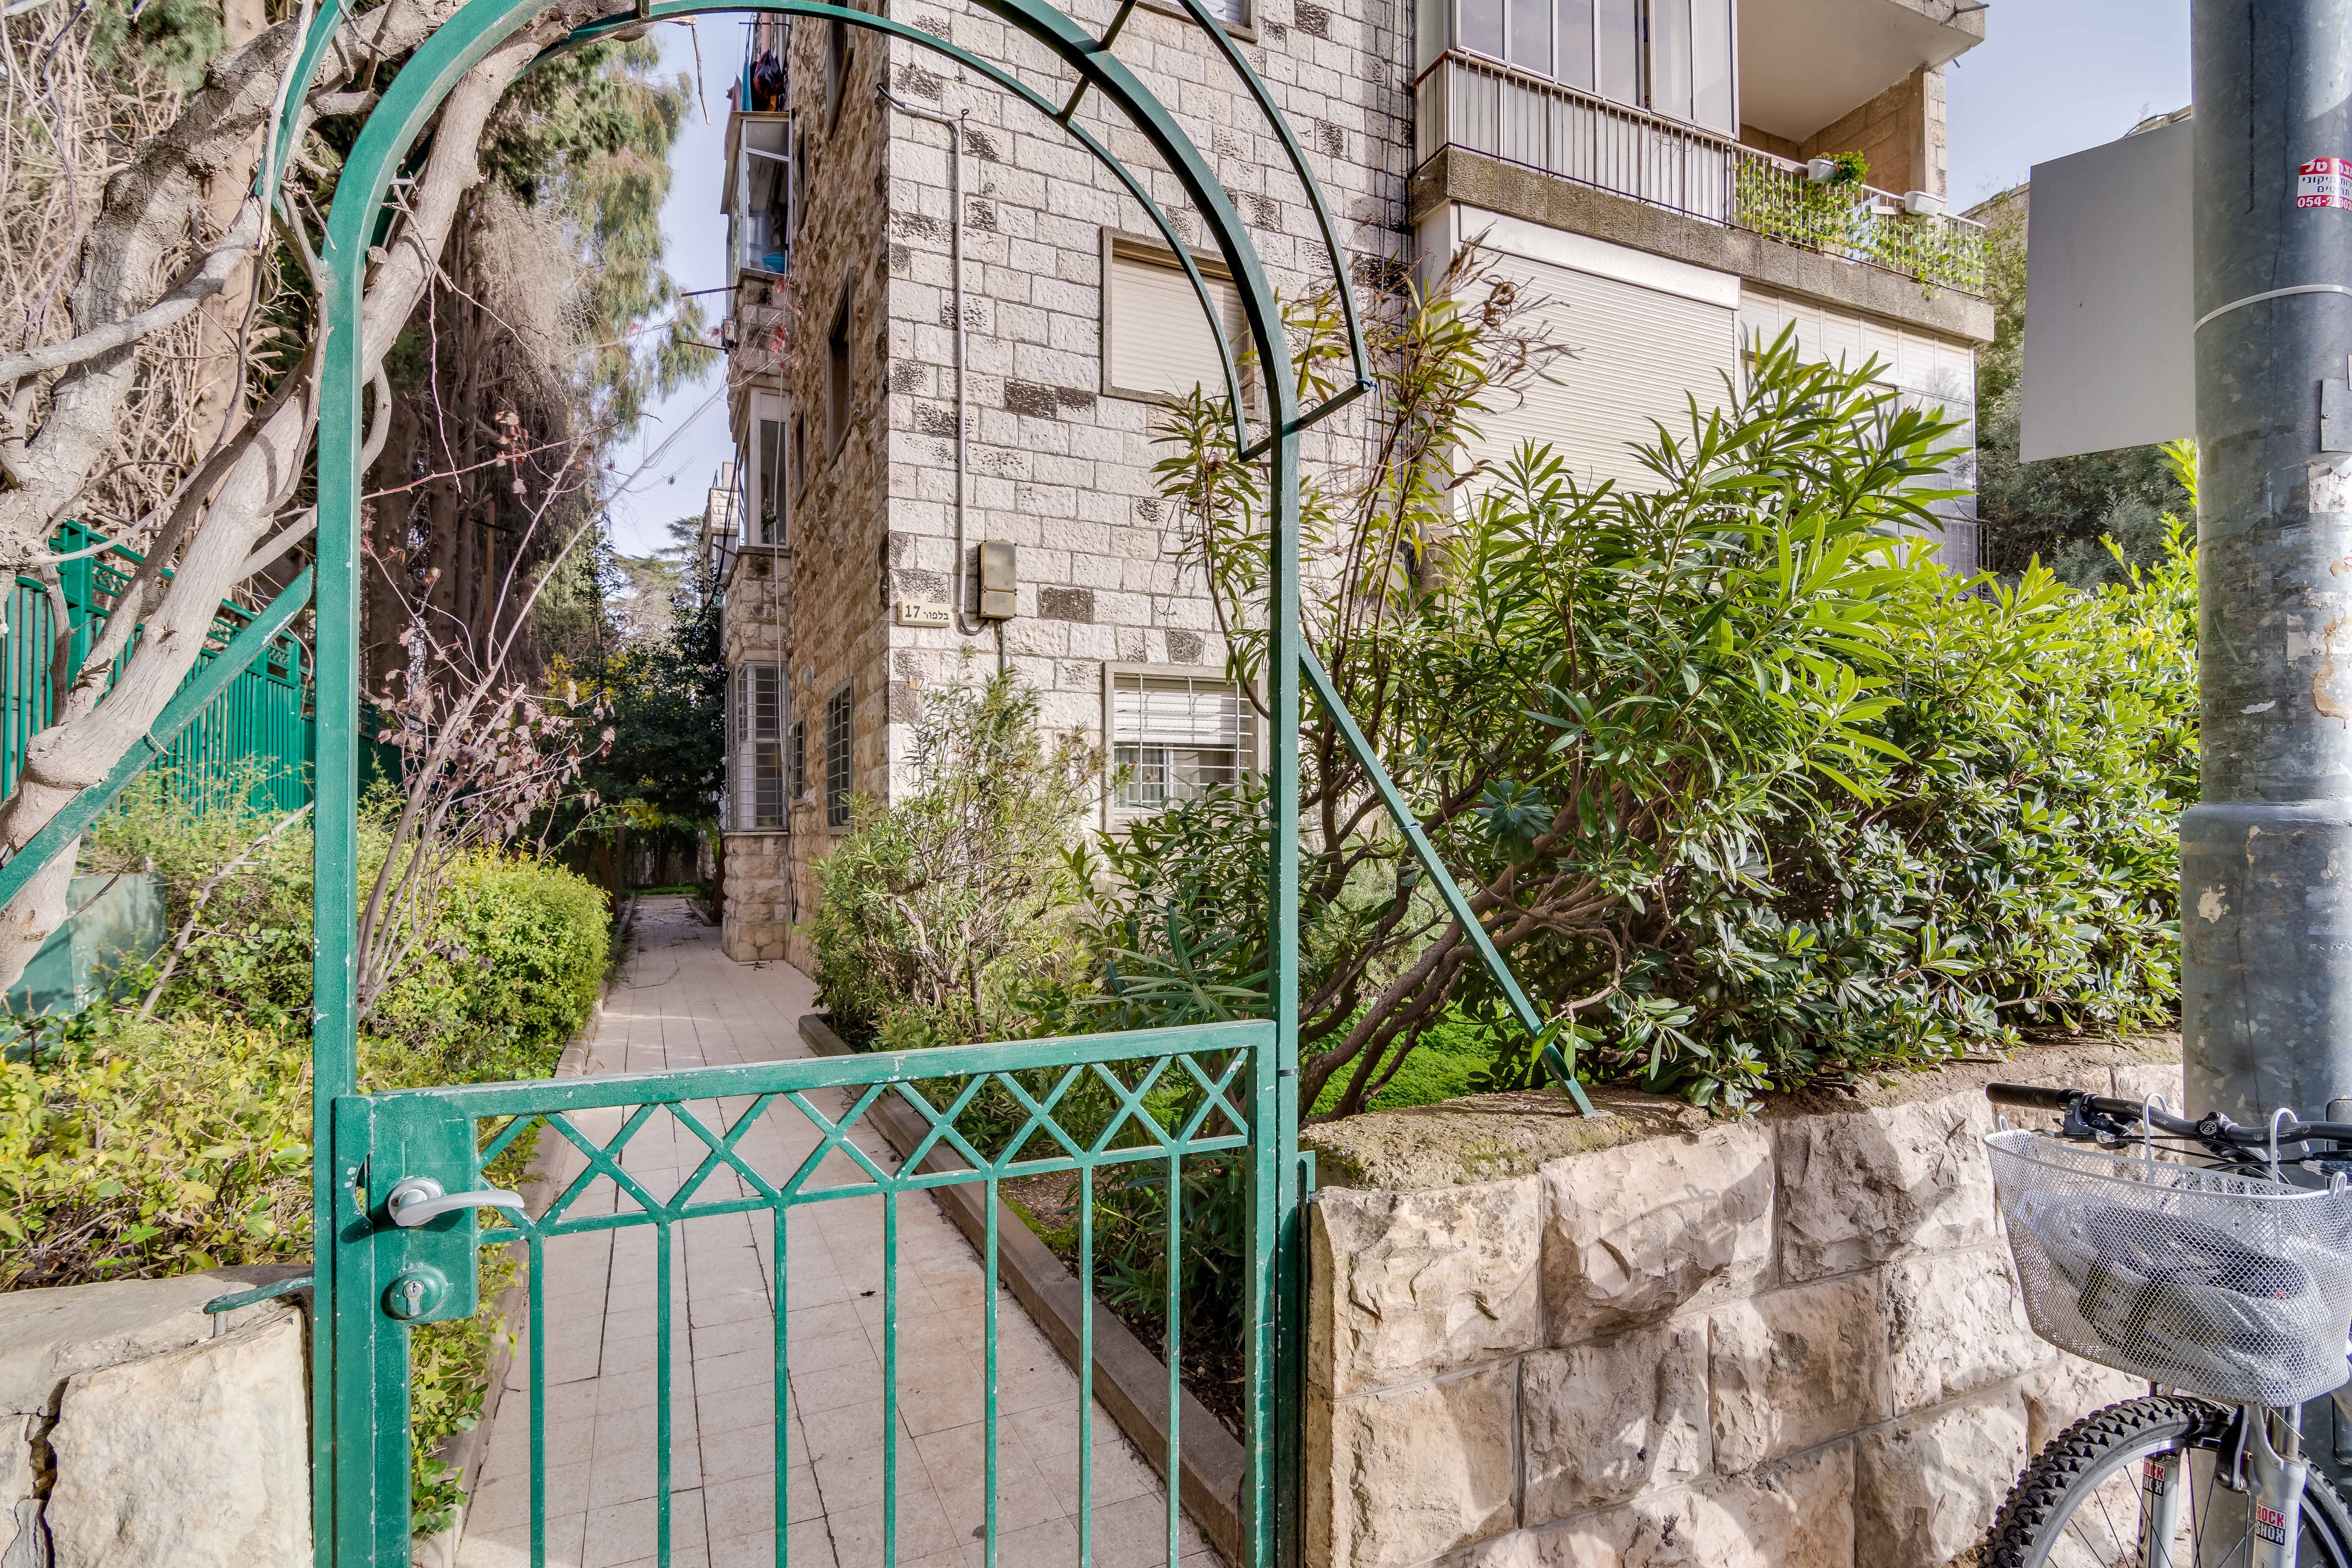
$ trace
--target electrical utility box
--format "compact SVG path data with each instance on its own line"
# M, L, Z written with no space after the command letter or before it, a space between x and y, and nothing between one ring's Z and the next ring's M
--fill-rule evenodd
M1007 541L983 541L979 546L979 616L985 620L1007 620L1014 617L1017 584L1016 546Z

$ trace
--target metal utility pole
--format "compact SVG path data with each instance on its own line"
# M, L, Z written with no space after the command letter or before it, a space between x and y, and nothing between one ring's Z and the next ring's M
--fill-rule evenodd
M2280 1106L2318 1120L2333 1097L2352 1092L2352 0L2193 0L2195 361L2200 488L2199 562L2202 797L2181 825L2183 1031L2188 1108L2253 1122Z
M2202 796L2180 825L2184 1086L2189 1110L2256 1122L2281 1106L2316 1120L2352 1088L2352 34L2349 0L2193 0L2195 389L2200 478L2199 561ZM2352 1426L2326 1397L2305 1407L2303 1454L2341 1481L2352 1458ZM2243 1494L2213 1488L2210 1469L2194 1483L2216 1505L2196 1568L2219 1568L2246 1544Z

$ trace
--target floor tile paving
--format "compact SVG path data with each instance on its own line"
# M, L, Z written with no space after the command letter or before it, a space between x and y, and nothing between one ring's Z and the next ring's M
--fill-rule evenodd
M885 1568L885 1199L868 1194L800 1206L696 1219L676 1226L668 1246L670 1556L676 1568ZM658 1560L662 1255L655 1226L558 1237L544 1249L545 1563L551 1568L650 1568ZM979 1256L928 1197L908 1197L897 1205L896 1568L982 1568L986 1497L982 1378L986 1284ZM812 981L789 964L732 963L680 898L641 900L628 966L610 994L588 1063L590 1073L664 1071L803 1057L795 1020L815 1006ZM999 1568L1074 1568L1080 1562L1076 1460L1083 1446L1076 1377L1008 1292L999 1291ZM529 1346L519 1347L466 1526L458 1568L520 1568L530 1562ZM1092 1558L1099 1568L1169 1563L1166 1495L1156 1473L1097 1404L1093 1413ZM659 1201L704 1163L710 1149L691 1129L656 1112L628 1142L618 1165ZM802 1164L824 1134L779 1100L734 1145L744 1163L772 1182ZM704 1128L723 1138L752 1102L740 1097L688 1107ZM600 1176L572 1212L631 1210L636 1202ZM1221 1561L1180 1518L1177 1568L1213 1568ZM600 1145L623 1128L629 1110L581 1112L573 1124ZM780 1412L774 1373L780 1243L787 1376ZM877 1134L860 1127L851 1140L887 1170L897 1163ZM749 1194L739 1175L717 1169L699 1193ZM850 1155L828 1152L821 1180L856 1181ZM838 1093L807 1097L829 1119L846 1109ZM588 1162L567 1147L559 1179L569 1182Z

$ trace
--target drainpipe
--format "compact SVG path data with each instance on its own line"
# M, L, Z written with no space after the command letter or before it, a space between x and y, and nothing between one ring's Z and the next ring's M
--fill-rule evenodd
M956 629L965 637L979 635L986 626L967 612L967 545L968 486L965 306L963 258L964 212L961 188L966 113L952 116L899 100L885 87L877 87L877 96L898 111L948 127L951 139L950 189L951 210L951 256L955 432L954 446L954 611Z
M2334 1097L2352 1091L2352 435L2320 416L2352 403L2347 363L2352 335L2352 209L2298 205L2299 164L2352 155L2352 0L2193 0L2195 400L2200 458L2199 564L2202 800L2181 822L2182 995L2186 1100L2192 1115L2214 1110L2252 1123L2280 1107L2319 1120Z

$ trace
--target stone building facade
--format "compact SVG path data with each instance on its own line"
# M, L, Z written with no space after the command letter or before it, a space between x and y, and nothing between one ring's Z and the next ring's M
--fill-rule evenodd
M914 43L845 26L756 22L730 124L730 398L740 458L711 547L723 554L730 659L736 668L724 877L730 954L806 963L817 866L848 820L850 801L906 788L914 721L925 689L1010 668L1039 694L1045 725L1089 733L1113 760L1160 756L1153 713L1224 728L1235 768L1262 745L1223 686L1225 648L1196 570L1183 565L1151 476L1160 398L1199 363L1197 305L1160 312L1173 271L1147 213L1055 122ZM1738 373L1744 333L1791 324L1814 353L1879 355L1902 392L1966 405L1990 308L1947 274L1928 280L1874 261L1869 223L1943 224L1943 64L1982 37L1984 17L1921 0L1835 0L1855 26L1831 26L1798 0L1640 0L1719 30L1726 79L1710 88L1705 39L1689 46L1683 100L1667 105L1675 62L1645 58L1632 88L1609 82L1606 37L1588 63L1546 35L1540 70L1500 0L1221 0L1228 35L1290 122L1334 215L1346 270L1360 286L1478 243L1558 300L1553 336L1579 352L1573 384L1490 422L1491 443L1545 438L1602 477L1628 440ZM1178 118L1237 204L1276 288L1296 300L1331 277L1301 185L1213 37L1164 0L1071 0L1070 14L1097 34L1124 15L1115 51ZM1825 137L1907 182L1872 196L1841 255L1782 242L1743 204L1759 181L1804 182L1796 156ZM891 18L1013 69L1051 100L1067 96L1071 75L1006 23L953 0L871 0ZM1132 165L1189 245L1203 237L1175 182L1097 95L1074 119ZM979 618L981 543L1008 543L1016 574L1006 616ZM1361 438L1353 408L1308 437L1308 463ZM1106 821L1165 796L1148 789L1105 801ZM1973 557L1964 512L1947 548Z

